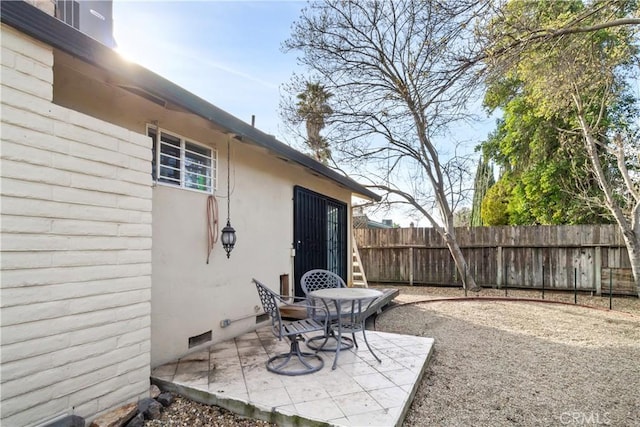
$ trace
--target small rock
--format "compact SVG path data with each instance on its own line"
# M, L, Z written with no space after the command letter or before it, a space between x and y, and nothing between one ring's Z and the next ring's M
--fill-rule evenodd
M138 412L125 426L126 427L143 427L144 425L144 416L142 413Z
M165 392L160 394L160 395L156 397L156 400L164 406L162 407L167 407L172 404L174 400L174 395L169 392Z
M161 403L160 403L154 399L146 398L139 401L138 406L138 411L144 415L144 418L149 420L158 418L161 416L161 412L163 407Z
M150 395L151 398L156 399L161 393L161 391L157 385L153 384L150 387L149 391Z
M125 425L136 413L138 406L135 402L130 404L124 405L93 420L89 427L117 427Z

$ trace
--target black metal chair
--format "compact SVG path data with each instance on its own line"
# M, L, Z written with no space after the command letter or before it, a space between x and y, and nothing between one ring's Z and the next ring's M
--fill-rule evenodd
M320 289L337 288L346 288L347 286L343 279L338 275L328 270L320 269L312 269L303 274L300 280L302 289L309 301L308 315L312 318L317 318L316 310L320 310L319 313L327 311L330 322L337 322L337 307L332 307L321 300L309 296L309 293ZM315 350L328 351L336 351L337 339L332 328L328 325L323 337L318 336L311 339L307 342L307 346ZM352 338L342 337L341 349L348 349L358 345L353 333ZM353 307L351 302L342 302L340 309L341 315L348 315L352 312ZM335 340L336 344L326 345L329 338ZM316 342L324 338L323 344L319 346Z
M279 295L254 278L253 280L255 284L265 313L269 314L273 333L279 340L286 338L290 341L290 352L275 355L266 362L267 369L271 372L291 376L308 374L319 371L324 365L324 361L317 353L303 352L300 348L300 343L305 341L304 334L320 331L325 332L328 326L328 315L325 310L324 320L321 316L293 321L283 321L279 309L280 305L291 305ZM295 304L296 307L308 308L304 304Z

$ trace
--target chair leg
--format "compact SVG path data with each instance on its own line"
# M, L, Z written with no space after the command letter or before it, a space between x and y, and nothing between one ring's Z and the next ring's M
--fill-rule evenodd
M366 331L364 327L363 327L362 331L365 343L370 352L375 358L379 363L381 363L381 359L376 355L371 347L368 342L366 335Z
M269 359L266 364L267 370L279 374L292 376L308 374L319 371L324 365L324 361L321 357L314 353L304 352L300 349L299 341L301 337L298 336L294 337L290 337L291 344L289 353L278 354ZM299 369L286 369L286 367L292 359L294 355L304 367ZM274 362L284 359L281 363L274 365ZM312 359L315 363L309 363Z

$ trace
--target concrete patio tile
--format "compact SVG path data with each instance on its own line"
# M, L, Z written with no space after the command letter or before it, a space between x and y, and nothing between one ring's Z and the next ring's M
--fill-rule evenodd
M403 365L390 358L384 358L381 364L376 361L375 363L369 362L370 364L376 371L381 372L393 371L401 369L407 369Z
M424 365L425 358L427 358L429 354L426 354L422 356L411 356L407 355L402 357L398 357L393 360L410 370L414 372L420 372Z
M295 404L296 412L305 414L305 418L307 417L314 420L326 420L343 417L346 415L342 411L336 402L331 398L323 399Z
M334 375L330 377L327 377L317 380L318 387L323 387L332 396L338 396L347 394L351 394L364 391L364 389L352 378L333 371Z
M291 417L295 417L298 413L296 408L294 404L290 405L279 406L276 410L280 413Z
M338 356L338 364L347 363L353 363L363 360L359 356L355 351L349 350L341 350ZM323 355L330 370L332 366L334 361L335 356L335 352L319 352L317 353Z
M347 417L349 424L344 425L374 427L393 426L395 421L398 417L399 408L393 408L389 409L385 409L352 415Z
M207 360L181 360L178 365L176 372L173 378L174 382L189 386L192 385L208 385L209 371L210 373L208 357Z
M289 351L288 341L279 342L266 327L228 342L215 344L205 351L199 351L184 357L181 361L169 363L152 370L152 380L158 383L162 389L177 392L189 397L201 396L202 391L209 393L213 401L229 410L263 419L277 419L279 424L308 426L323 422L340 426L395 426L401 424L420 373L424 370L433 345L433 340L416 337L370 331L367 335L374 350L383 360L379 364L368 350L363 340L358 337L360 347L341 351L336 371L331 369L334 358L334 352L318 352L325 362L324 369L312 374L299 376L278 375L267 371L265 364L269 356L267 348L279 353Z
M375 373L363 375L356 375L352 378L366 391L375 390L377 389L393 387L395 384L384 375L376 371Z
M372 347L372 348L380 350L391 348L397 348L398 344L385 338L383 339L369 339L369 335L367 335L369 343Z
M377 401L382 407L386 409L398 407L402 406L406 400L409 396L408 392L404 391L399 387L391 387L387 388L380 389L368 391L369 395Z
M239 358L242 367L249 367L261 365L263 368L270 357L266 354L250 354L240 355Z
M249 396L245 383L236 381L232 382L218 382L209 384L208 389L211 393L230 395L238 395L240 394Z
M176 372L178 364L177 362L171 362L173 363L168 363L157 367L152 370L152 376L166 381L171 381L173 378Z
M408 354L407 350L405 348L394 346L395 347L391 347L380 349L380 353L381 353L390 358L395 359L407 356Z
M403 385L398 387L400 387L400 388L408 393L409 393L413 390L413 386L411 385Z
M261 390L249 391L249 399L253 403L271 408L282 406L292 405L294 403L287 392L285 387L275 389Z
M210 347L210 351L219 350L221 350L231 348L235 349L237 347L236 344L235 340L224 340L226 341L221 341L214 344Z
M229 370L234 369L241 370L242 366L237 353L235 357L223 357L225 358L211 357L209 364L209 369L213 371L214 370L222 371L225 370Z
M256 347L260 345L260 338L254 333L248 333L250 334L245 334L237 338L236 339L236 345L238 348L249 347Z
M234 358L234 359L238 357L238 349L234 346L233 347L229 347L215 348L210 351L210 355L211 359L225 359Z
M318 387L314 384L306 381L306 384L289 386L285 387L288 394L292 402L295 404L330 398L330 394L323 388Z
M239 369L219 369L210 371L209 376L209 385L218 384L222 385L227 384L241 384L246 390L246 386L243 379L243 375L242 370L238 368Z
M176 376L184 373L203 372L209 372L210 363L208 357L204 360L200 360L192 359L194 360L185 359L181 359L178 364L176 371Z
M341 370L346 374L353 377L354 376L361 375L372 374L377 372L377 370L365 361L358 361L358 362L346 364L340 363L337 369Z
M202 350L188 354L181 358L179 361L181 363L188 361L206 361L208 362L210 357L210 353L209 349L204 349L206 350Z
M387 371L383 373L392 383L399 386L403 385L412 384L416 382L417 377L417 373L410 370L404 369L392 371Z
M178 384L190 387L208 388L209 383L207 377L202 375L197 372L192 373L184 373L179 375L175 375L172 381Z
M267 354L266 350L263 348L262 344L259 344L255 346L237 347L238 354L240 357L247 356L266 356Z
M335 397L333 399L340 409L348 418L353 415L380 410L383 409L381 405L366 392L359 392Z
M251 377L245 377L245 382L247 389L249 393L260 390L279 389L284 387L284 385L280 379L274 373L273 376L269 376L263 375Z

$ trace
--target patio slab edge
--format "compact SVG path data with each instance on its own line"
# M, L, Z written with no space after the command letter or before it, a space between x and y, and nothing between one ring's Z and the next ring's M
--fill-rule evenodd
M415 395L422 380L429 364L431 360L433 353L435 342L434 341L429 347L428 353L425 359L416 381L415 381L411 390L408 397L408 403L404 405L404 406L396 424L395 427L401 427L403 424L410 407L415 397Z
M295 426L316 427L333 426L326 422L315 420L297 415L290 415L277 411L275 408L267 409L240 399L236 399L228 397L221 397L215 393L191 387L160 379L155 377L151 377L151 383L157 385L162 391L168 391L202 404L218 406L241 416L265 421L276 424L279 426Z
M359 413L353 413L359 421L351 420L351 416L344 418L338 418L334 416L318 417L319 413L305 409L300 412L295 408L279 404L271 407L271 399L258 399L254 402L246 396L236 394L234 390L229 391L216 388L211 388L211 384L203 386L202 381L194 381L192 385L188 379L176 379L175 373L164 376L159 369L159 375L151 375L151 382L164 391L168 391L202 404L221 407L240 416L269 422L281 426L350 426L361 425L364 420ZM386 421L370 419L366 422L388 427L401 427L418 390L419 384L423 379L433 354L434 339L425 337L415 337L405 336L412 339L427 340L422 344L424 351L414 353L419 359L412 369L408 365L404 365L413 371L413 376L410 382L396 382L396 388L404 383L409 387L404 388L404 396L397 406L393 405L396 409L395 416L388 417L382 414ZM389 356L393 357L394 351L407 345L406 340L398 342L393 336L401 338L402 334L380 332L369 330L373 335L378 334L378 338L391 343L395 340L395 346L387 347L390 351ZM387 373L395 372L393 368L380 373L392 381L394 377L389 377ZM175 372L178 368L179 361L167 364ZM369 390L378 390L368 385L361 384ZM380 384L380 389L387 388L386 384ZM198 370L197 374L204 373L206 377L206 372ZM400 375L398 381L405 381ZM355 374L363 376L363 372ZM383 345L381 352L385 352ZM234 340L237 346L238 341Z

